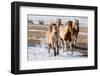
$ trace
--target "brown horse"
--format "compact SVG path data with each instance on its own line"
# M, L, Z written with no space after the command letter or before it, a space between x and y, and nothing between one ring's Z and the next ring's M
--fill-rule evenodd
M63 50L63 52L65 47L67 51L67 43L71 44L70 45L70 49L72 50L72 26L73 22L71 21L67 21L69 22L64 25L59 27L59 34L61 39Z
M79 31L79 20L75 19L73 22L72 27L72 38L74 46L76 45L78 35Z
M59 55L59 43L58 45L59 37L58 28L56 23L52 23L52 22L48 24L48 31L46 31L46 42L48 45L48 51L50 54L50 49L53 48L54 52L54 56Z

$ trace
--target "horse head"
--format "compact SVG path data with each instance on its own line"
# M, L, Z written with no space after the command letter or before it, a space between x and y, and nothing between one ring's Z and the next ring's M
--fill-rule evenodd
M51 32L56 33L58 30L57 24L55 22L52 22L48 23L48 30Z
M53 23L52 26L52 31L53 33L57 33L58 31L58 29L57 24Z
M69 33L70 32L72 32L72 24L73 22L69 20L67 23Z
M74 19L73 23L74 25L75 27L75 25L78 26L79 26L79 19Z

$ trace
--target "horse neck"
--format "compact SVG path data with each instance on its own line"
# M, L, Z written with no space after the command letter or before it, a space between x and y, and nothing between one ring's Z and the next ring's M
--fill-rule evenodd
M72 30L72 24L68 25L68 31L71 32Z
M71 27L69 25L65 25L64 30L65 33L67 33L71 31Z
M77 30L79 28L79 24L77 24L73 23L72 28Z

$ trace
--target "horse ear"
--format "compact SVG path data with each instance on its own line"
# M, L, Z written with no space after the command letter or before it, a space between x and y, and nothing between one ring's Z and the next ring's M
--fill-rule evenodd
M60 17L57 21L58 27L60 27L61 23L61 19Z
M79 19L76 20L79 22Z

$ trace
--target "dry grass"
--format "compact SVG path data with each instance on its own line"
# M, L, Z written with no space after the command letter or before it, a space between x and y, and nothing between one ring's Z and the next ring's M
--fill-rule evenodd
M78 31L88 33L88 27L80 27L80 30Z
M45 31L47 30L47 26L45 25L28 25L28 43L31 44L39 44L40 42L40 40L39 40L41 37L42 36L46 37L45 36ZM87 35L83 35L79 34L78 37L77 42L80 43L86 43L87 45L88 39L87 41L88 37ZM86 27L80 27L80 30L79 31L83 33L87 33L88 32L88 28ZM35 38L36 39L33 38L34 36Z

